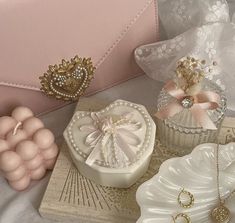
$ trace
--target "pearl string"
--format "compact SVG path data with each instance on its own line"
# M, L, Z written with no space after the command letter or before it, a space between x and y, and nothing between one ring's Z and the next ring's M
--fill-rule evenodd
M129 102L122 101L118 101L112 104L111 104L104 109L98 112L95 113L98 114L103 114L116 107L121 106L126 106L130 108L135 109L139 112L145 121L146 123L146 132L143 143L142 147L137 152L136 157L136 161L138 161L143 154L148 149L150 142L152 127L150 119L150 117L146 112L146 111L137 105ZM82 151L81 150L81 149L77 147L74 137L72 133L72 129L77 120L81 119L88 115L90 115L90 112L77 112L79 113L75 114L70 123L67 130L68 137L71 144L71 145L78 154L85 159L88 155ZM95 163L101 166L106 166L104 167L110 166L105 163L105 162L97 160ZM123 117L122 121L124 121L125 117ZM132 163L131 162L128 166L132 165ZM96 122L95 120L95 124L99 124Z

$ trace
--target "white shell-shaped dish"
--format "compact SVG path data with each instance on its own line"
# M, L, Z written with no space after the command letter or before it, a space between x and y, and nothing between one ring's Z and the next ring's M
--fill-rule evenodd
M196 147L191 154L183 157L170 159L163 163L160 168L158 174L151 179L140 186L137 192L137 201L141 209L141 216L137 222L138 223L172 223L172 217L179 213L186 213L191 219L192 223L213 223L210 215L213 208L215 208L218 203L218 199L216 182L216 166L215 153L216 144L203 144ZM220 146L219 154L220 176L220 190L223 197L227 197L235 188L235 143L231 143L226 145ZM183 188L193 194L195 201L193 206L187 209L180 207L177 201L177 198L182 188ZM231 212L231 223L235 223L235 195L225 203Z

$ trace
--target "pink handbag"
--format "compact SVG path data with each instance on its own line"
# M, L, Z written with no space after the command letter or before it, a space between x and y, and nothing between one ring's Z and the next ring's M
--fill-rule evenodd
M155 0L79 0L10 0L6 1L0 1L0 25L1 29L0 42L0 92L1 96L0 101L0 115L7 114L17 105L29 106L35 113L40 113L52 110L64 104L64 102L45 96L40 90L40 82L39 77L48 70L48 65L52 65L60 63L62 59L68 60L76 55L83 57L91 57L94 64L97 68L95 72L95 77L86 93L91 94L102 90L117 84L123 81L140 75L141 71L136 64L134 60L133 51L137 46L149 43L154 42L158 39L158 25L157 6Z

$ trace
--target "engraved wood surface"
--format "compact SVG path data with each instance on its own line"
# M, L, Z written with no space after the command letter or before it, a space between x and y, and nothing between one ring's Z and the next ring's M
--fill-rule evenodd
M47 188L40 206L39 212L43 217L56 220L64 220L64 222L89 223L132 223L136 221L140 215L140 211L135 199L135 193L140 184L149 179L156 174L162 162L171 157L178 156L172 152L172 151L163 148L157 140L150 164L149 169L145 175L135 184L131 187L126 189L121 189L101 186L96 184L82 176L72 163L66 144L64 142L61 147L61 151ZM224 143L235 140L235 118L226 118L224 122L224 127L222 130L222 135L221 142ZM98 110L107 105L107 103L91 100L83 100L78 107L82 110Z

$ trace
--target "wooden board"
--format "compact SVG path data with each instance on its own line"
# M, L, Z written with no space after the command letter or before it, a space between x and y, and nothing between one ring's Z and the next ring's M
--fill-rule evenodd
M65 143L61 146L61 151L44 196L40 206L39 212L43 217L55 220L63 220L67 223L69 222L84 223L132 223L136 221L140 215L140 211L135 199L136 190L137 190L140 184L149 179L156 174L162 162L171 157L178 156L164 147L163 148L157 140L149 169L145 175L135 184L131 187L127 189L119 189L97 185L80 174L71 161L67 147ZM222 132L221 142L224 143L235 140L235 118L225 118L224 125ZM79 105L79 109L84 110L98 110L108 104L92 100L85 100Z

